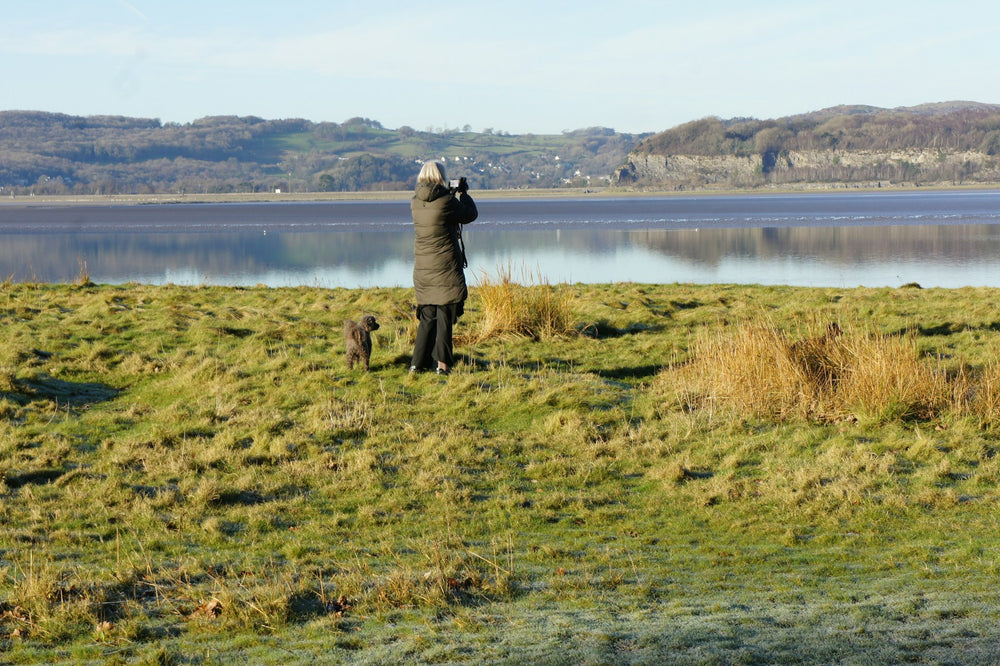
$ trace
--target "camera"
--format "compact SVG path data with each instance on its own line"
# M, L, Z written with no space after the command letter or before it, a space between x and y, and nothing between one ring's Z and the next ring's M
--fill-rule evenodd
M452 194L457 193L455 192L463 193L468 191L468 184L466 179L464 176L458 179L454 179L450 180L449 184L449 188Z

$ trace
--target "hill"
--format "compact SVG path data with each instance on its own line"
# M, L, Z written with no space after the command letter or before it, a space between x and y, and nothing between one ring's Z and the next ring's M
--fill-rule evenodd
M255 117L220 116L203 118L187 124L162 123L158 120L112 116L83 117L32 111L0 111L0 191L42 194L138 194L169 192L331 191L410 189L418 170L417 159L444 159L454 175L466 175L475 188L587 186L592 180L606 183L639 138L606 128L588 128L555 135L521 135L463 130L418 131L406 126L393 130L367 118L353 118L341 123L317 123L300 119L268 120Z
M583 187L606 185L679 190L713 188L739 189L772 186L927 184L1000 184L1000 105L958 101L891 109L859 105L844 105L776 119L706 117L654 134L625 134L598 126L550 135L517 135L489 130L385 128L378 121L358 117L339 123L294 119L266 120L258 117L214 116L183 124L117 116L84 117L33 111L0 111L0 192L16 194L105 194L295 192L398 190L411 188L421 160L445 160L451 175L466 175L475 189Z
M1000 106L970 102L949 102L891 109L866 106L841 106L772 120L703 118L648 137L639 143L615 175L616 183L674 188L729 187L743 188L777 184L866 183L875 185L883 183L1000 183Z

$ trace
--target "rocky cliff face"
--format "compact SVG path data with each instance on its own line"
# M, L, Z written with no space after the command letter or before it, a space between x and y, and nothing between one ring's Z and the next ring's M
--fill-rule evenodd
M614 175L613 182L623 185L631 184L679 189L706 187L753 187L767 184L850 183L868 182L901 183L1000 183L1000 161L998 157L975 151L943 151L923 149L891 151L848 151L836 150L788 151L740 156L667 155L632 152Z
M615 172L614 178L619 184L678 185L749 185L760 178L763 172L763 160L761 155L743 157L737 156L720 156L668 155L630 153L627 158L625 164Z

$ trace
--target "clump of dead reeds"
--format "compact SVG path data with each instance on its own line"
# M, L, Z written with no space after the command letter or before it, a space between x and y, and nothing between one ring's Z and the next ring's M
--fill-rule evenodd
M571 295L566 287L554 287L540 275L532 277L523 270L522 281L535 284L522 284L515 281L513 268L509 265L499 267L496 277L483 274L475 291L481 306L479 330L472 335L478 341L495 337L512 336L536 339L566 335L572 332Z
M838 324L830 324L820 333L797 338L767 322L753 321L745 324L704 333L698 342L693 362L671 373L681 381L674 387L689 405L693 396L714 407L729 408L750 416L780 418L794 415L822 420L861 416L878 420L930 416L949 406L954 391L945 372L919 350L912 334L880 335L853 328L842 330Z
M968 406L969 411L978 416L982 423L1000 423L1000 361L995 360L988 363L976 377L968 392L971 396Z
M927 356L918 349L915 336L909 334L889 335L855 334L844 338L844 350L848 361L841 379L834 388L837 406L842 410L886 420L893 418L929 418L952 406L952 394L951 381L937 358Z

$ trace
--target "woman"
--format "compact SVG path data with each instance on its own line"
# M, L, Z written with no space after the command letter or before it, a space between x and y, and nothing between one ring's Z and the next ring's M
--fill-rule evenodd
M411 206L415 234L413 279L417 304L418 328L410 372L431 368L435 362L437 374L448 374L454 363L452 333L455 322L464 310L464 302L468 295L464 272L466 265L460 227L476 219L478 212L474 202L467 192L468 187L463 177L457 187L449 188L443 165L437 162L429 162L424 164L419 174Z

